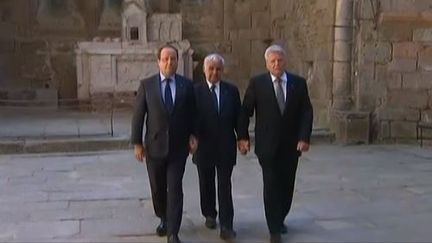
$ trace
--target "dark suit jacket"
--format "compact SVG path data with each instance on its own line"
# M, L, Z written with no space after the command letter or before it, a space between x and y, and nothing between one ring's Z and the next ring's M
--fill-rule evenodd
M189 150L189 137L193 132L193 123L195 112L195 102L193 86L191 81L179 75L175 75L176 85L176 92L174 108L171 115L168 114L163 101L161 93L161 86L160 75L158 74L149 78L142 80L137 94L135 108L132 123L132 129L131 140L132 144L142 144L143 125L145 118L146 130L144 144L148 156L152 158L159 159L165 158L169 155L178 158L187 157Z
M193 157L193 161L198 164L210 164L223 163L229 165L234 165L236 161L237 148L236 143L236 134L238 126L241 103L239 93L237 87L226 82L220 80L220 109L219 114L213 102L210 90L206 82L201 82L195 85L195 92L198 116L196 123L197 124L196 131L199 141L199 145L197 150Z
M309 142L312 128L313 112L308 93L307 85L305 79L290 73L286 72L288 81L287 84L287 96L284 113L281 114L278 106L270 73L261 74L251 79L245 94L242 107L241 126L239 138L249 139L248 129L249 121L249 117L253 115L254 111L256 112L255 135L255 152L259 158L273 158L278 148L282 151L291 154L301 155L296 150L298 141Z

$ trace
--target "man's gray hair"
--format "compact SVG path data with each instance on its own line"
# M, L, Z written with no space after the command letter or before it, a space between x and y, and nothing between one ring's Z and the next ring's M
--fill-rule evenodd
M216 53L212 53L208 55L207 55L204 60L204 64L203 67L205 68L208 63L212 61L216 61L221 63L223 67L225 63L225 62L223 57L220 55Z
M264 54L265 60L267 60L268 59L270 54L273 53L279 53L283 55L284 56L286 56L286 52L282 46L277 44L272 44L274 45L269 46L266 50Z

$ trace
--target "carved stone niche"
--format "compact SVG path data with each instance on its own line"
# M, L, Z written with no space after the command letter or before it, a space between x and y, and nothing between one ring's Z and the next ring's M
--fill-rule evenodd
M141 1L125 0L124 3L122 17L122 39L130 43L142 44L147 43L148 39L147 38L147 17L150 10L147 1Z
M188 40L182 39L182 18L181 14L151 13L148 2L143 0L124 0L122 14L122 38L96 38L90 42L79 42L76 51L77 81L77 93L80 100L95 100L99 97L123 97L132 96L137 91L140 80L158 73L157 58L157 52L160 46L169 43L178 49L179 56L177 73L192 78L193 63L192 58L193 51Z

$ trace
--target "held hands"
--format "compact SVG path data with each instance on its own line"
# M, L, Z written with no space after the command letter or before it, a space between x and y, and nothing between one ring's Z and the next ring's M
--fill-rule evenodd
M297 151L303 152L307 152L309 149L310 145L308 143L301 141L299 141L297 145Z
M135 157L139 162L143 162L145 157L145 147L144 149L143 145L134 145L134 151Z
M194 154L196 151L198 147L198 141L196 137L192 135L189 138L189 150L190 154Z
M237 144L238 144L238 149L242 155L246 155L247 153L248 151L249 153L250 148L250 144L249 140L245 139L240 139L242 140L239 140Z

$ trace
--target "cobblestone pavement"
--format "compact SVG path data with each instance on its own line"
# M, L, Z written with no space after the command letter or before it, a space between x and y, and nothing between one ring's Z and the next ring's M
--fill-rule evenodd
M165 238L156 237L154 230L158 220L154 217L145 166L136 162L130 150L110 152L55 154L0 155L0 242L166 242ZM301 158L298 174L293 208L286 220L289 233L282 238L286 242L431 242L432 208L432 148L396 145L355 146L317 145ZM263 212L261 172L255 156L251 153L247 156L240 156L233 175L233 187L235 210L234 226L237 231L237 242L268 242L268 235ZM180 237L185 242L222 242L218 237L218 231L206 229L200 213L196 167L189 160L184 179L185 205Z

